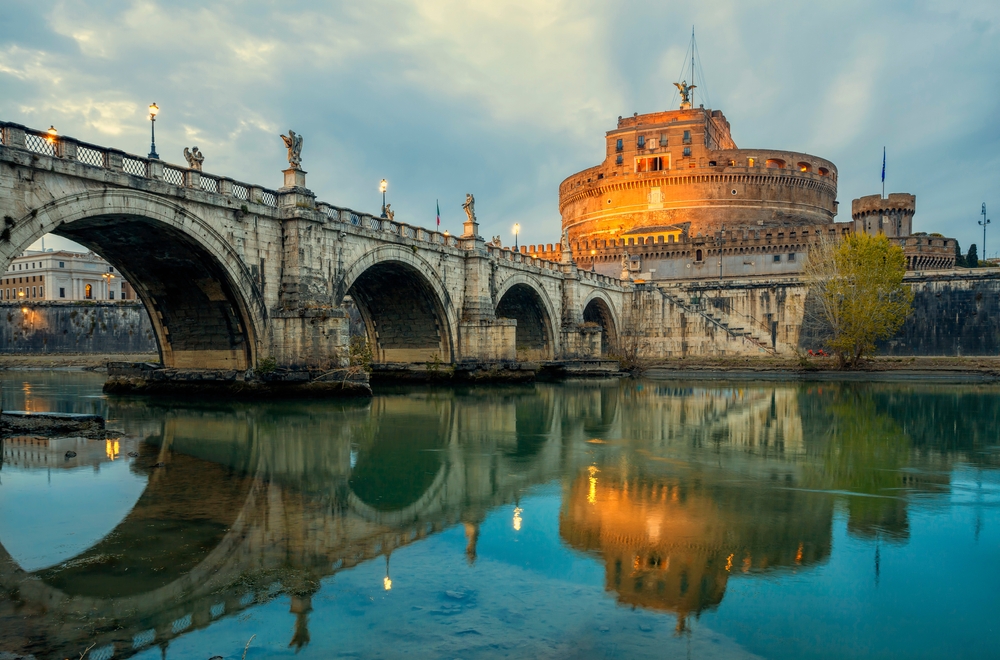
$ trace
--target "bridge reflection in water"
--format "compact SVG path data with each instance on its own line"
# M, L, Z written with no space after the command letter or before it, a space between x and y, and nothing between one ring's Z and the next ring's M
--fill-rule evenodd
M562 483L558 533L563 543L603 564L606 590L621 604L674 614L678 632L687 629L690 618L721 604L730 580L808 570L830 559L835 500L830 490L878 494L902 488L947 491L950 461L975 460L972 446L937 447L900 426L896 398L878 388L769 386L746 388L600 384L385 392L370 402L166 405L139 400L95 400L126 433L121 442L137 451L128 469L147 479L145 490L127 515L102 540L73 558L28 573L15 558L0 550L0 615L0 651L32 652L42 657L75 657L92 643L99 657L122 657L171 640L284 593L297 620L289 641L296 648L310 642L309 614L323 578L383 556L413 544L454 525L464 529L466 561L475 563L483 519L496 507L518 503L536 484ZM878 534L889 542L907 539L907 498L897 493L891 497L849 498L849 531L861 537ZM6 470L48 467L45 452L25 452L23 439L7 439L3 453ZM934 466L918 479L903 469L918 464ZM963 436L974 445L977 430Z

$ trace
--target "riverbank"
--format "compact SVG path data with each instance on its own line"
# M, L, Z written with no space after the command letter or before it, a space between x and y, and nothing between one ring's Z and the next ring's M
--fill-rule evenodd
M856 369L839 369L835 358L813 357L802 359L794 357L763 356L759 357L705 358L683 358L649 364L642 375L651 379L766 380L808 380L891 381L922 380L942 382L1000 382L1000 356L942 357L895 357L883 356L872 358Z
M83 353L81 354L0 354L0 370L38 370L63 369L105 371L109 362L148 362L157 363L160 359L156 353L125 354L97 353Z

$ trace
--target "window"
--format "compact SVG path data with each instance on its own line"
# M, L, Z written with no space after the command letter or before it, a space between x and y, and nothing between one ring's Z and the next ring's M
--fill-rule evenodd
M784 169L786 164L784 160L774 158L776 159L767 159L764 165L768 168L775 169Z
M703 260L703 252L701 249L697 249L695 255L695 261L699 262Z
M796 253L789 253L788 256L788 261L790 262L794 262L796 259Z
M65 268L65 262L61 261L59 262L58 263L58 267L61 268Z
M85 299L92 299L92 285L88 283L85 287Z
M637 145L639 149L645 148L645 136L644 136L639 135L637 139Z
M624 139L620 138L616 140L616 151L620 151L619 152L623 150L623 140Z
M690 144L691 142L691 134L690 130L685 130L683 133L683 143L686 144Z
M59 289L59 297L61 298L65 298L65 288L61 287Z
M660 147L664 147L668 146L668 139L666 135L661 135L659 139L659 145Z
M683 156L688 157L692 156L691 148L686 146L683 150Z
M112 289L110 289L109 292L109 298L110 300L114 300L115 298L115 291Z
M748 166L750 167L754 167L755 165L755 159L751 157L752 158L748 158Z
M773 262L777 262L776 263L781 261L781 256L780 254L777 254L773 255Z
M638 172L661 171L663 168L663 157L651 157L649 158L636 158L635 171Z
M618 165L622 165L623 163L623 156L620 154L619 154L616 159L616 164Z
M44 298L45 294L44 293L44 287L40 286L39 289L39 293L38 291L39 298Z
M32 287L32 291L31 296L33 298L37 297L37 287Z

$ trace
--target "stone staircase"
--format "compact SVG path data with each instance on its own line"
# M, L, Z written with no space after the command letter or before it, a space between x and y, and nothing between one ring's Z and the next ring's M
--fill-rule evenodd
M706 308L701 304L694 304L671 291L660 289L667 299L688 313L699 315L711 324L725 332L734 339L741 340L757 348L762 352L773 355L778 353L771 344L771 335L768 329L760 322L754 319L738 313L729 313L717 308Z

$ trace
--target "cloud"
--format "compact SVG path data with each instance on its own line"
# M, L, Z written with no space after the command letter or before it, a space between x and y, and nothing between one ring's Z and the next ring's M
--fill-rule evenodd
M993 2L788 3L525 0L477 4L450 0L268 3L252 0L208 5L191 1L106 3L12 1L4 20L20 29L0 28L0 118L42 128L55 123L61 133L143 154L148 148L147 103L158 102L157 149L167 161L182 162L182 147L197 144L206 155L205 170L272 187L279 185L284 152L277 134L291 127L305 136L304 160L310 186L323 201L373 212L378 206L377 182L385 176L399 220L433 225L435 201L440 199L445 225L457 231L465 192L475 192L484 235L510 235L510 226L520 221L525 242L555 242L560 232L556 190L561 179L604 159L603 135L619 116L671 107L692 23L697 26L705 80L699 81L701 98L727 113L739 146L807 151L834 161L839 166L841 209L854 197L879 191L881 147L889 149L889 189L918 194L917 229L954 235L966 246L980 237L974 216L983 200L1000 209L995 181L1000 130L994 120L1000 99L1000 6Z

